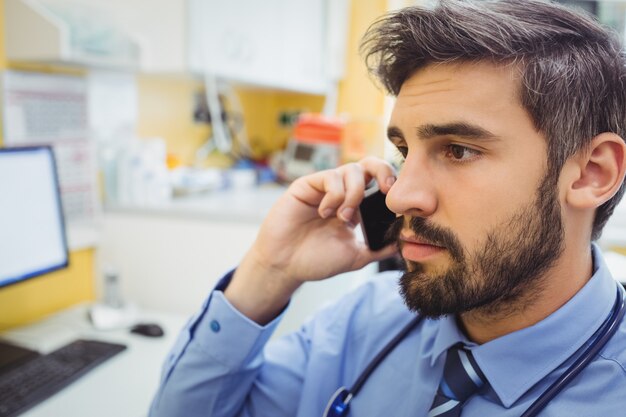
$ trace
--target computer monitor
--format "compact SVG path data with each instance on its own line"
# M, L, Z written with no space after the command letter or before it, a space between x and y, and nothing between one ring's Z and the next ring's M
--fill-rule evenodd
M68 266L68 250L55 161L52 149L46 145L37 147L0 148L0 288L51 272Z

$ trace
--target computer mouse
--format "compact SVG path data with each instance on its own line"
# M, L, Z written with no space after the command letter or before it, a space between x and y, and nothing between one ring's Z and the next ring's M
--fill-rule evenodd
M160 337L164 335L164 331L163 331L162 327L157 324L153 323L140 323L133 326L130 331L133 333L149 337Z

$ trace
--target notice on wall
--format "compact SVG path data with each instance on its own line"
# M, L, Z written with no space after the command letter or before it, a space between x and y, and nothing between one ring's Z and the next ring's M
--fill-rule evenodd
M3 75L3 137L5 146L22 146L46 144L53 146L59 177L64 213L68 223L93 222L99 207L96 176L96 155L94 141L89 140L87 83L84 77L64 75L6 71Z

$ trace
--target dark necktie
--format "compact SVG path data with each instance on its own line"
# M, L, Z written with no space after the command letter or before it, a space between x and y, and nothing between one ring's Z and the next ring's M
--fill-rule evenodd
M486 379L483 373L481 372L470 351L465 349L459 344L448 349L447 355L444 367L444 373L429 412L428 417L460 417L462 405L485 385Z

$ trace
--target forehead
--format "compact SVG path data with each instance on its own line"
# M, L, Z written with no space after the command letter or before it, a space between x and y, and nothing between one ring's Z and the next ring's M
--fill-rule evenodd
M514 65L496 65L485 61L476 63L432 64L412 74L403 84L397 97L392 114L392 123L400 125L409 118L412 124L423 122L428 123L458 121L458 119L471 119L475 122L489 125L494 118L512 118L515 122L523 121L530 122L530 118L520 102L520 74L519 67Z

